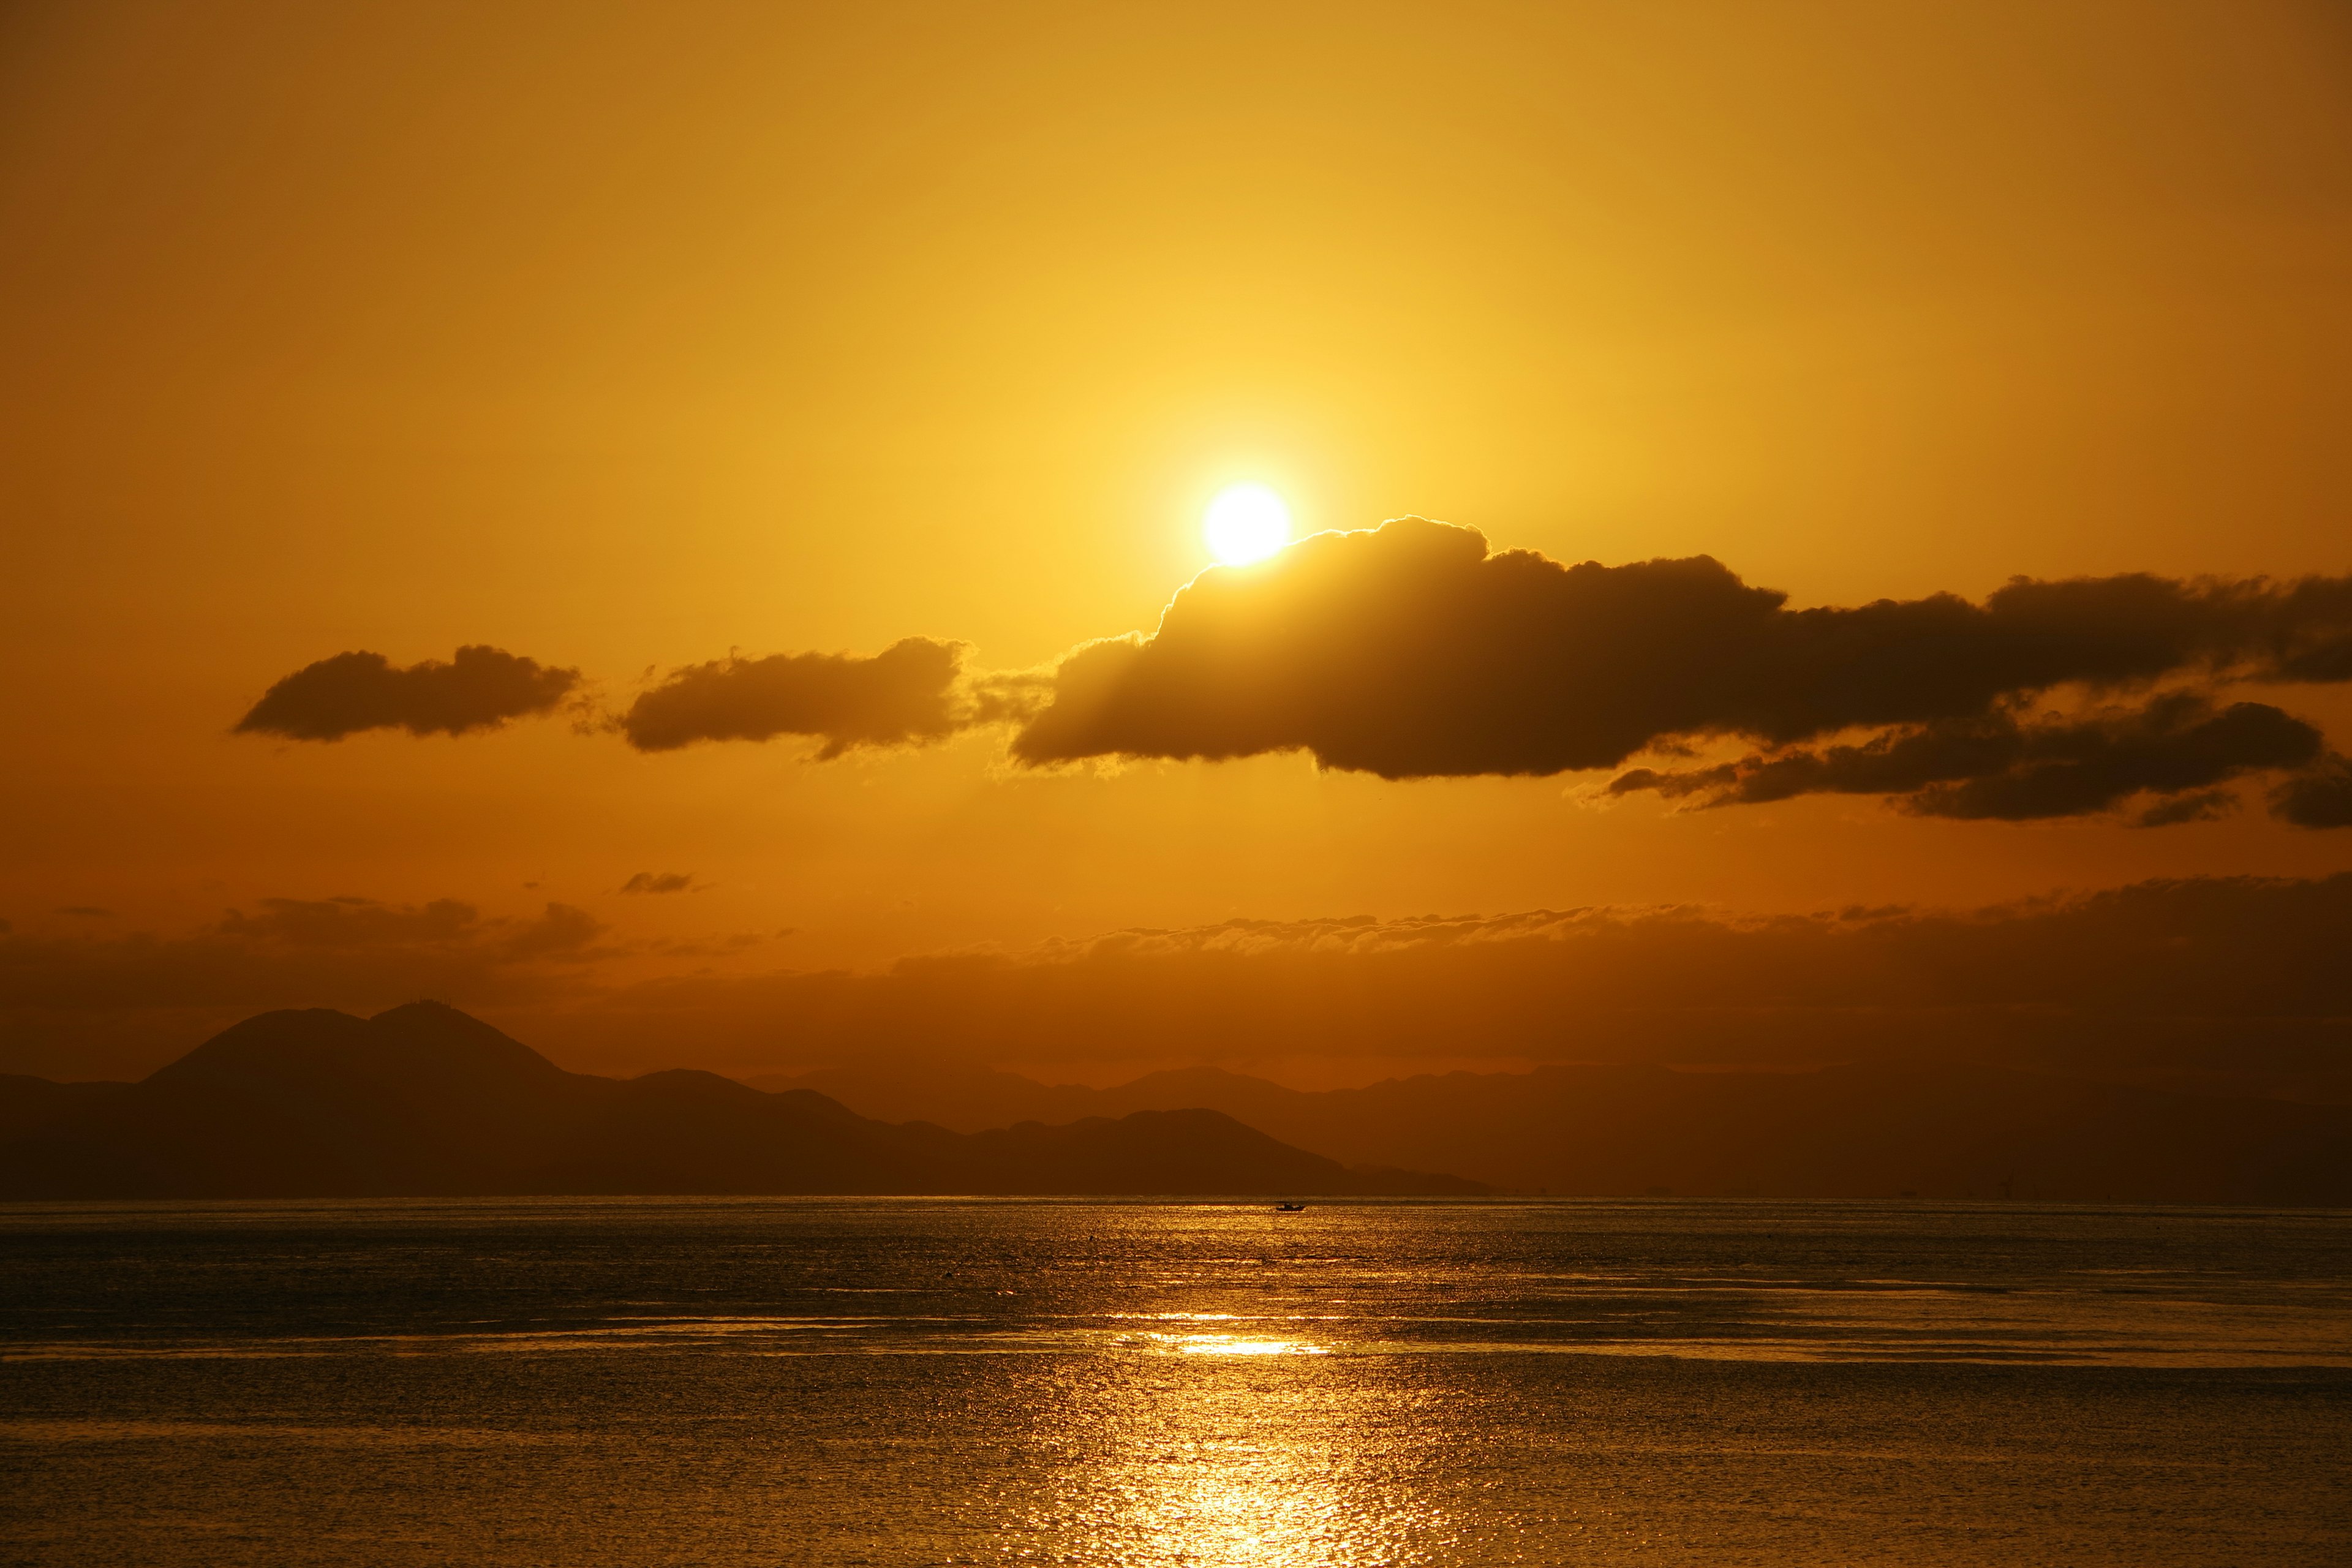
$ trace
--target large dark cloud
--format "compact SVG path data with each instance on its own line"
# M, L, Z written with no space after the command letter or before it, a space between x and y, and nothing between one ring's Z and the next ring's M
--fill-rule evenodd
M2012 712L1943 721L1883 734L1866 742L1814 749L1789 748L1712 767L1675 770L1636 769L1612 781L1609 794L1654 791L1710 806L1772 802L1811 792L1893 795L1921 815L1971 819L2026 820L2073 816L2109 808L2142 792L2169 797L2142 814L2147 826L2200 819L2222 806L2212 786L2256 770L2300 767L2320 756L2323 737L2315 728L2269 705L2242 701L2220 708L2200 693L2171 691L2136 708L2112 708L2068 717L2023 717Z
M701 741L764 741L786 734L822 738L821 758L832 759L855 747L922 744L940 740L972 721L974 715L956 691L962 651L958 644L911 637L870 658L822 654L776 655L755 659L735 657L677 669L636 698L619 723L630 744L642 751L670 751Z
M356 732L383 728L403 728L414 734L460 733L498 727L512 718L551 711L582 684L580 670L549 666L487 646L461 646L450 662L430 659L402 668L374 652L349 651L314 663L276 682L236 726L236 732L273 734L295 740L334 741Z
M1738 735L1776 749L1859 727L1936 726L1937 743L1965 743L1967 721L1996 721L2024 697L2071 684L2117 689L2160 679L2330 681L2352 679L2352 579L2184 581L2143 574L2052 582L2018 579L1978 605L1950 594L1846 608L1787 609L1783 593L1749 585L1710 557L1570 567L1527 551L1491 553L1476 531L1408 517L1370 531L1316 535L1253 567L1210 569L1175 596L1155 634L1078 648L1056 669L1051 700L1015 733L1013 755L1034 765L1106 755L1217 759L1304 748L1326 764L1394 779L1448 774L1540 774L1614 765L1643 751L1696 738ZM2008 815L1991 790L1980 815ZM2240 715L2224 727L2267 722Z

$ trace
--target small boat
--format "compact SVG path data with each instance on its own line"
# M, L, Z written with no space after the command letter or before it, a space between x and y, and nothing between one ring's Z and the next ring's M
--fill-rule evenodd
M1276 1213L1297 1213L1303 1212L1306 1206L1303 1203L1285 1201L1275 1205Z

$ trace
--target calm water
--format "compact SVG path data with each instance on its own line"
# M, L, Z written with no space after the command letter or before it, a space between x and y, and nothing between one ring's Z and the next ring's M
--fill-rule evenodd
M0 1560L26 1563L1131 1564L2331 1564L2352 1561L2352 1215L1915 1204L1326 1204L1284 1217L1263 1206L916 1200L625 1201L6 1206L0 1222Z

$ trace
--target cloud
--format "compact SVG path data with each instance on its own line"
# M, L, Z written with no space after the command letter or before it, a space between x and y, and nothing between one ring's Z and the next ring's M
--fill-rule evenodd
M270 900L187 936L0 935L0 1068L63 1077L136 1076L251 1012L306 1005L368 1011L429 995L481 1010L574 1066L630 1072L678 1065L751 1072L888 1056L979 1063L1135 1067L1306 1058L1656 1062L1760 1066L1874 1059L1970 1060L2262 1090L2326 1086L2352 1100L2352 873L2315 880L2249 878L2181 879L1957 912L1872 907L1754 919L1697 908L1599 908L1486 916L1235 921L1179 930L1133 930L1024 950L939 952L867 973L702 968L753 963L763 944L739 939L659 950L611 944L590 916L557 904L534 918L493 919L456 900L410 906L356 900ZM682 972L644 978L656 960Z
M1324 764L1392 779L1459 774L1541 774L1618 765L1639 752L1699 738L1737 735L1775 749L1852 730L1996 721L2022 697L2071 684L2112 690L2169 678L2326 682L2352 679L2352 579L2177 580L2144 574L2050 582L2016 579L1979 605L1949 594L1845 608L1788 609L1783 593L1748 585L1711 557L1569 566L1524 550L1492 553L1477 531L1408 517L1368 531L1315 535L1254 566L1209 569L1174 597L1155 633L1085 645L1059 662L1047 702L1013 737L1013 757L1033 766L1108 755L1210 760L1304 748ZM1996 790L1953 796L1953 815L2012 812ZM1937 732L1966 744L1965 728Z
M1129 931L1017 952L965 952L907 959L882 972L682 975L621 985L533 1019L530 1035L581 1059L653 1066L645 1041L692 1041L692 1060L737 1071L914 1056L968 1064L1071 1064L1084 1075L1202 1060L1243 1064L1265 1058L1524 1059L1790 1066L1865 1059L1960 1059L2261 1090L2327 1082L2352 1099L2351 874L2317 880L2246 878L2171 879L1961 912L1860 908L1755 920L1691 908L1542 910L1499 916L1234 921L1195 929Z
M2143 792L2173 798L2152 807L2138 819L2143 826L2203 819L2221 808L2212 786L2255 770L2300 767L2320 755L2323 741L2317 729L2269 705L2243 701L2220 709L2200 692L2169 692L2136 708L2112 707L2071 716L2022 716L2014 711L1931 723L1885 733L1864 743L1810 750L1784 749L1712 767L1677 771L1633 770L1611 782L1609 795L1652 791L1708 807L1771 802L1813 792L1892 795L1916 814L1964 819L2031 820L2101 812Z
M2271 792L2272 813L2291 824L2310 828L2352 827L2352 760L2331 752L2309 769L2283 782Z
M776 655L752 660L738 657L680 668L635 699L618 724L630 744L641 751L670 751L701 741L766 741L785 733L823 739L819 757L830 760L856 746L923 745L950 736L976 718L956 691L963 647L959 644L910 637L870 658L822 654Z
M504 963L525 959L583 956L604 927L581 909L551 901L535 921L485 920L476 906L456 900L436 900L420 906L392 906L355 896L319 900L270 898L258 900L257 914L230 910L215 930L223 937L282 950L331 950L377 954L425 953L468 962Z
M255 914L231 909L218 926L219 934L293 948L341 949L444 944L472 940L480 928L480 914L475 906L455 900L436 900L421 906L389 906L356 896L313 900L270 897L258 901Z
M639 872L631 876L619 890L622 894L663 894L692 890L692 873L661 873Z
M48 936L0 930L0 1068L92 1076L160 1066L157 1042L175 1042L183 1051L209 1033L254 1012L286 1006L321 1005L377 1009L425 995L506 1003L576 986L584 970L614 955L599 922L579 909L551 902L534 918L492 917L456 899L400 906L361 898L310 900L271 898L184 935Z
M419 736L436 733L455 735L498 727L513 718L549 712L581 685L579 669L551 667L483 645L459 647L450 662L428 659L406 668L394 667L381 654L354 650L313 663L273 684L234 729L236 733L261 733L304 741L331 741L373 729L399 728Z
M1177 593L1154 632L1082 644L1047 670L969 671L963 644L910 637L871 657L812 653L728 658L674 669L604 724L643 752L707 742L811 737L826 761L855 749L929 745L976 725L1010 724L1012 759L1033 767L1104 757L1220 759L1305 749L1325 765L1395 779L1471 774L1536 775L1619 766L1641 753L1689 758L1702 743L1737 738L1759 749L1715 766L1643 766L1621 774L1606 793L1653 792L1710 807L1827 793L1883 795L1920 816L2019 822L2116 809L2147 795L2131 819L2147 827L2210 819L2236 804L2223 784L2252 773L2309 769L2272 793L2273 813L2306 826L2341 826L2343 787L2315 726L2264 703L2221 701L2227 683L2352 681L2352 577L2231 580L2133 574L2044 582L2018 577L1978 604L1950 594L1799 611L1708 557L1569 566L1528 551L1492 552L1478 531L1409 516L1369 531L1314 535L1248 567L1212 567ZM278 681L236 727L242 731L328 740L372 727L457 734L551 708L579 689L582 675L483 647L462 647L453 661L395 668L376 653L339 654ZM686 891L691 881L649 871L631 878L624 892ZM2063 695L2074 711L2042 710Z
M607 928L584 910L551 901L539 918L519 926L491 943L488 954L498 962L513 963L538 959L579 962L593 956L592 943Z
M2235 810L2239 803L2234 792L2224 789L2212 789L2172 796L2159 801L2145 808L2134 820L2134 826L2157 827L2220 819Z

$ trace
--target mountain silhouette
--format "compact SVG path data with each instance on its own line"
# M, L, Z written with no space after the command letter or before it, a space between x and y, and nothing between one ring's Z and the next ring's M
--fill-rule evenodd
M1681 1072L1653 1066L1551 1066L1527 1072L1427 1075L1336 1091L1303 1091L1207 1067L1156 1073L1109 1089L1040 1084L1013 1074L899 1063L754 1080L775 1088L814 1087L870 1115L923 1118L962 1129L1025 1117L1118 1116L1171 1105L1211 1107L1276 1137L1349 1161L1454 1171L1511 1191L1596 1195L1966 1196L2246 1204L2352 1205L2352 1108L2194 1093L1965 1065L1864 1065L1782 1073Z
M625 1081L568 1072L488 1026L445 1005L418 1002L365 1020L329 1009L267 1013L236 1025L135 1085L61 1085L23 1077L0 1079L0 1197L13 1199L656 1194L1475 1194L1480 1184L1408 1172L1350 1169L1202 1108L1159 1108L1056 1127L1028 1123L976 1134L871 1120L810 1089L768 1092L707 1072L672 1069Z

